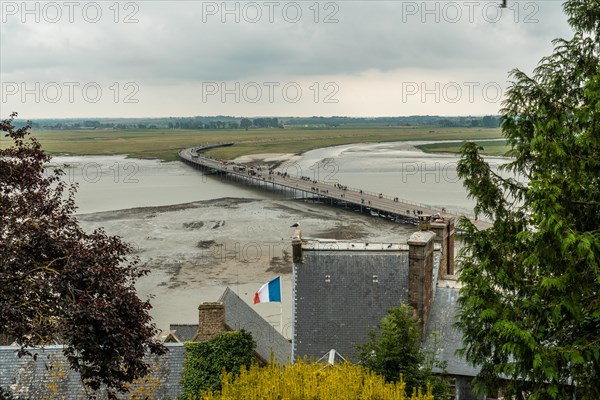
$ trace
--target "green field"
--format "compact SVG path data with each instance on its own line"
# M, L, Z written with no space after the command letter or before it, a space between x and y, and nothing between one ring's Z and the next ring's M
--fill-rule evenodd
M483 148L482 153L491 156L503 156L510 148L505 141L495 141L493 142L472 140ZM415 146L427 153L458 153L463 143L436 143L434 144L430 144Z
M275 129L251 129L247 131L239 129L201 130L160 129L94 130L34 130L32 134L39 140L45 150L52 154L103 155L122 154L138 158L153 158L169 161L178 160L177 153L179 149L208 143L229 142L236 142L236 146L214 149L208 154L223 159L232 159L242 155L265 153L301 153L312 149L361 142L386 142L410 140L437 140L466 139L471 140L497 138L501 137L500 129L470 128L386 127L353 127L351 128L333 128L305 129L297 128ZM5 138L0 145L8 145Z

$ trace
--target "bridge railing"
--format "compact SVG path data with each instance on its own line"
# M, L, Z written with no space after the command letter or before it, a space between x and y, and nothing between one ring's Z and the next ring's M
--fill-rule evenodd
M343 185L339 184L344 187L349 191L353 191L361 194L365 194L371 196L384 199L384 198L394 202L398 198L398 202L411 205L422 208L429 209L435 209L430 205L426 204L405 199L396 196L392 196L386 195L382 193L378 193L367 190L361 189L346 185ZM317 181L319 183L334 186L329 183L325 183Z
M393 201L397 198L399 203L415 206L421 208L432 210L437 209L434 206L401 198L396 196L391 196L345 185L341 185L346 190L375 197ZM212 144L204 146L199 146L192 149L192 152L198 154L198 160L204 159L210 162L218 162L220 161L197 153L198 151L202 151L207 149L225 146L229 146L235 144L232 142L223 142L225 143ZM472 209L456 207L444 207L447 214L462 216L465 216L471 219L475 219L475 215ZM242 176L246 176L246 173L237 172L226 168L226 164L219 168L229 173ZM298 177L288 176L285 178L294 181L304 181ZM483 216L477 216L480 220L492 223L493 221ZM316 181L322 185L328 185L333 187L334 184ZM186 150L184 149L180 151L180 154Z
M428 205L423 203L412 201L395 196L391 196L362 189L356 188L350 186L342 185L346 187L348 191L349 190L376 197L380 198L384 198L393 201L398 198L398 202L413 205L419 207L429 209L434 208L430 205Z

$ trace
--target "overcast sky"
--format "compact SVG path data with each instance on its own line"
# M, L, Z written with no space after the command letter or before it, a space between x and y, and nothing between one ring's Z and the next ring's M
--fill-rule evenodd
M518 68L530 73L540 58L552 51L551 39L572 36L559 1L509 1L508 9L500 9L496 1L264 1L251 2L149 1L116 2L112 1L1 2L0 41L1 118L16 110L21 118L188 116L201 115L266 116L321 116L481 115L498 113L511 69Z

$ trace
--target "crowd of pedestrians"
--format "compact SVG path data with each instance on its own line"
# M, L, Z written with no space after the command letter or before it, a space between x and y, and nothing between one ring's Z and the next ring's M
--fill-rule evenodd
M259 166L246 168L246 167L239 164L233 164L233 171L245 173L250 176L258 177L262 177L262 171L268 168ZM272 176L276 175L285 179L291 178L287 172L276 171L272 169L268 169L268 180L273 180ZM412 209L414 210L407 209L406 212L407 215L419 216L424 214L423 210ZM224 160L220 160L209 156L203 155L203 157L219 162L225 166L225 169L229 169L228 165L232 163ZM311 186L311 191L316 193L329 194L329 189L320 189L316 186ZM300 176L298 179L302 181L309 182L316 185L318 181L307 176ZM343 191L348 191L348 186L336 183L332 185L337 189ZM371 206L372 202L364 198L360 198L360 203ZM392 197L393 202L399 203L400 199L397 197ZM441 207L441 214L445 214L447 211L445 207ZM378 198L383 200L384 196L383 193L378 193ZM345 194L341 193L339 198L346 198ZM359 194L364 194L363 190L359 189ZM297 183L295 187L299 187ZM474 219L477 220L477 215Z

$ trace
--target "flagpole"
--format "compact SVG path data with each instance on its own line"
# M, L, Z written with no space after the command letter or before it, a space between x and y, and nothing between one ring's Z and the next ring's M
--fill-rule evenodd
M280 303L280 332L283 337L283 309L281 301Z
M283 337L283 311L282 302L283 298L282 293L282 285L280 285L280 332Z

